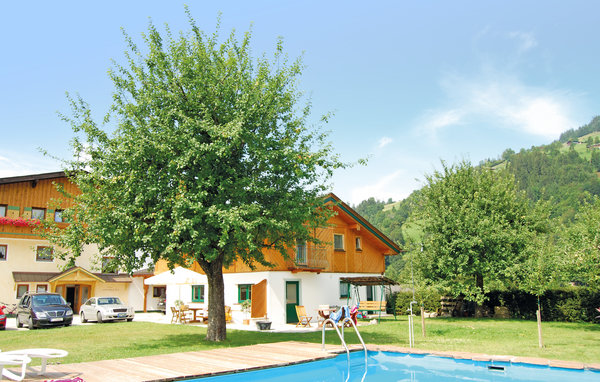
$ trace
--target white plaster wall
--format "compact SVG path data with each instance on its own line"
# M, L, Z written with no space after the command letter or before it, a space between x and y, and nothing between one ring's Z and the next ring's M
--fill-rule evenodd
M127 292L128 292L127 299L127 304L133 307L135 311L143 311L144 307L144 290L143 277L132 277L132 281L129 285ZM147 310L153 310L152 305L150 305L150 299L152 296L152 288L148 287L148 293L149 297L147 297Z
M36 261L36 250L37 246L50 246L47 240L44 240L4 238L0 237L0 244L7 245L7 261L0 261L0 302L10 304L17 303L16 292L16 286L12 273L13 271L24 272L61 272L66 262L59 259L55 259L50 262L42 262ZM76 259L76 265L84 268L90 270L92 263L92 259L97 253L97 247L95 246L86 246L81 256ZM29 285L29 291L35 291L38 284L50 286L46 283L22 283Z
M230 273L224 274L224 284L225 288L224 295L225 305L232 306L232 318L235 324L241 324L246 317L238 300L238 285L243 284L256 284L265 279L267 280L267 318L272 321L274 326L279 326L286 323L286 305L285 290L287 281L299 281L299 305L304 305L308 314L314 317L312 321L316 321L317 311L318 306L323 304L343 306L347 304L347 298L340 298L340 292L339 285L341 277L370 276L381 276L377 274L366 274L324 273L319 274L307 272L300 273L282 272L248 272L246 273ZM166 286L166 297L167 315L170 315L170 307L175 306L174 302L179 299L186 304L200 306L208 304L208 283L204 275L204 281L196 285L205 285L205 300L203 304L191 303L192 293L191 285L182 285L170 284ZM374 300L381 300L380 287L374 287ZM359 291L361 300L366 300L366 287L360 287ZM350 303L358 303L351 299Z

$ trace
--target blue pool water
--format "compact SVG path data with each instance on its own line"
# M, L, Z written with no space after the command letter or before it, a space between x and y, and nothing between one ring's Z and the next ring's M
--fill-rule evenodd
M364 381L376 382L393 381L471 381L475 382L492 381L501 381L522 382L526 381L553 382L575 381L579 382L600 381L600 372L574 370L524 364L513 364L502 362L485 362L466 360L460 360L424 355L413 355L389 352L369 352L367 372ZM189 380L200 382L250 382L254 381L291 382L344 382L347 376L348 366L346 353L335 358L288 366ZM364 352L353 352L350 358L350 381L362 381L364 371Z

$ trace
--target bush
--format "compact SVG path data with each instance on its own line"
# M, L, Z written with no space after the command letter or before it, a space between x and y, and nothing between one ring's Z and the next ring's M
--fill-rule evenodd
M413 313L420 315L420 307L423 303L425 311L433 312L438 310L441 306L440 300L441 298L440 294L436 291L432 289L424 289L415 291L415 299L418 303L413 305ZM404 291L400 292L395 292L388 296L388 307L394 306L397 314L403 315L408 314L408 310L413 297L412 291Z
M571 287L547 291L544 295L540 296L540 300L542 309L542 320L547 321L578 322L595 322L595 308L600 307L600 292L591 291L587 289L579 287ZM520 291L492 291L487 295L488 299L485 304L491 312L495 306L504 306L508 308L513 318L526 319L532 320L536 318L537 302L537 297L533 295Z

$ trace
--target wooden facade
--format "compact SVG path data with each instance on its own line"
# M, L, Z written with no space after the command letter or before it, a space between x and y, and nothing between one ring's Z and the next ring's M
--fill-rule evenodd
M296 258L296 248L291 248L289 252L289 259L284 259L279 252L272 250L265 250L265 259L275 266L267 267L256 263L254 270L240 260L236 261L229 267L223 270L224 273L236 273L270 271L313 272L344 273L376 273L383 274L385 270L385 255L396 255L402 250L382 233L369 223L350 207L333 194L328 194L324 200L326 205L337 213L328 222L328 227L315 230L315 236L325 244L318 246L308 245L306 253L306 261L299 263ZM343 249L334 249L334 235L343 235ZM164 261L159 261L154 269L157 274L167 270L169 265ZM199 273L204 273L198 263L194 263L190 269ZM317 261L313 261L316 256Z
M64 199L64 196L57 190L56 185L61 184L67 193L78 193L77 186L68 180L63 172L52 173L28 176L5 178L0 178L0 206L6 206L6 217L10 219L32 219L32 209L37 208L45 210L45 219L50 220L54 220L54 214L56 209L62 209L70 207L70 201ZM26 237L35 238L40 238L33 233L32 227L14 225L7 222L4 224L0 225L0 236L10 238L22 238Z

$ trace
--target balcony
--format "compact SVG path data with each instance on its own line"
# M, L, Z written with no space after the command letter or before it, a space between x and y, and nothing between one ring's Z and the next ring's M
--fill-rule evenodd
M292 273L303 272L314 272L319 273L328 267L327 254L326 247L322 245L316 245L308 243L308 244L297 245L296 250L290 259L286 260L286 264L288 268Z

